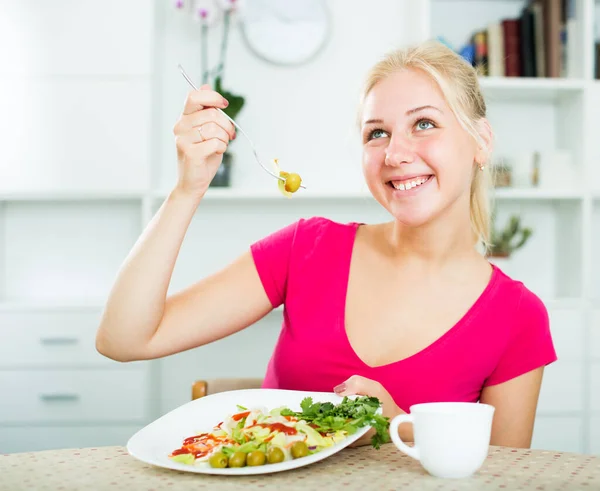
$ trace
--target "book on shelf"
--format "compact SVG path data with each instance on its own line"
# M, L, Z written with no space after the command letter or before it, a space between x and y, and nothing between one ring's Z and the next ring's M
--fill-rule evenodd
M504 77L537 77L558 78L573 75L572 63L573 51L577 50L576 41L575 0L530 0L523 8L518 17L512 18L501 18L474 32L468 44L461 52L483 76Z
M594 62L595 64L595 74L594 78L599 81L600 77L600 41L596 41L595 44Z

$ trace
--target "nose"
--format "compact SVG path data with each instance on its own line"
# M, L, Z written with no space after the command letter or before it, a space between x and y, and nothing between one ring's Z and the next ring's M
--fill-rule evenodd
M412 142L402 135L396 134L393 134L388 145L385 151L385 164L393 166L399 165L405 163L412 163L415 159L415 153Z

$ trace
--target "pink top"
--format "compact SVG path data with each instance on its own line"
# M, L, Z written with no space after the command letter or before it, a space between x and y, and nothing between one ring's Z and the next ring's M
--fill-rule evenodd
M298 221L252 244L251 250L260 278L273 307L284 304L284 320L276 347L269 363L263 387L328 392L351 376L358 375L378 381L384 386L401 409L408 412L411 405L422 402L449 401L477 402L483 387L503 382L557 359L549 327L548 313L540 299L519 282L510 278L495 266L489 284L469 310L450 330L424 349L409 357L384 366L370 367L360 359L349 343L344 324L346 294L352 250L359 223L342 224L318 217Z

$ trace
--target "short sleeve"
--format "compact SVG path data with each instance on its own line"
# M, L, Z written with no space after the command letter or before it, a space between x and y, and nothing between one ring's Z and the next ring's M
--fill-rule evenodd
M285 300L291 253L299 222L295 222L251 244L250 250L262 284L273 308L280 306Z
M537 368L553 363L557 358L551 334L547 309L541 300L534 294L523 286L523 290L520 300L513 328L509 336L507 345L496 367L485 383L486 386L495 385L507 381Z

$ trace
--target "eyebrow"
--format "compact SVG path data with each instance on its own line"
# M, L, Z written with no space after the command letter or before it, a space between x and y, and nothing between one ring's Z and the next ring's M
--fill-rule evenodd
M425 106L420 106L406 111L406 116L411 115L422 111L428 109L432 109L438 112L443 114L443 112L439 109L434 106L428 105L423 105ZM364 122L364 125L373 124L382 124L384 120L380 119L371 119Z
M442 111L436 107L431 105L426 105L411 109L406 112L406 115L410 115L427 109L432 109L441 113L442 113Z

